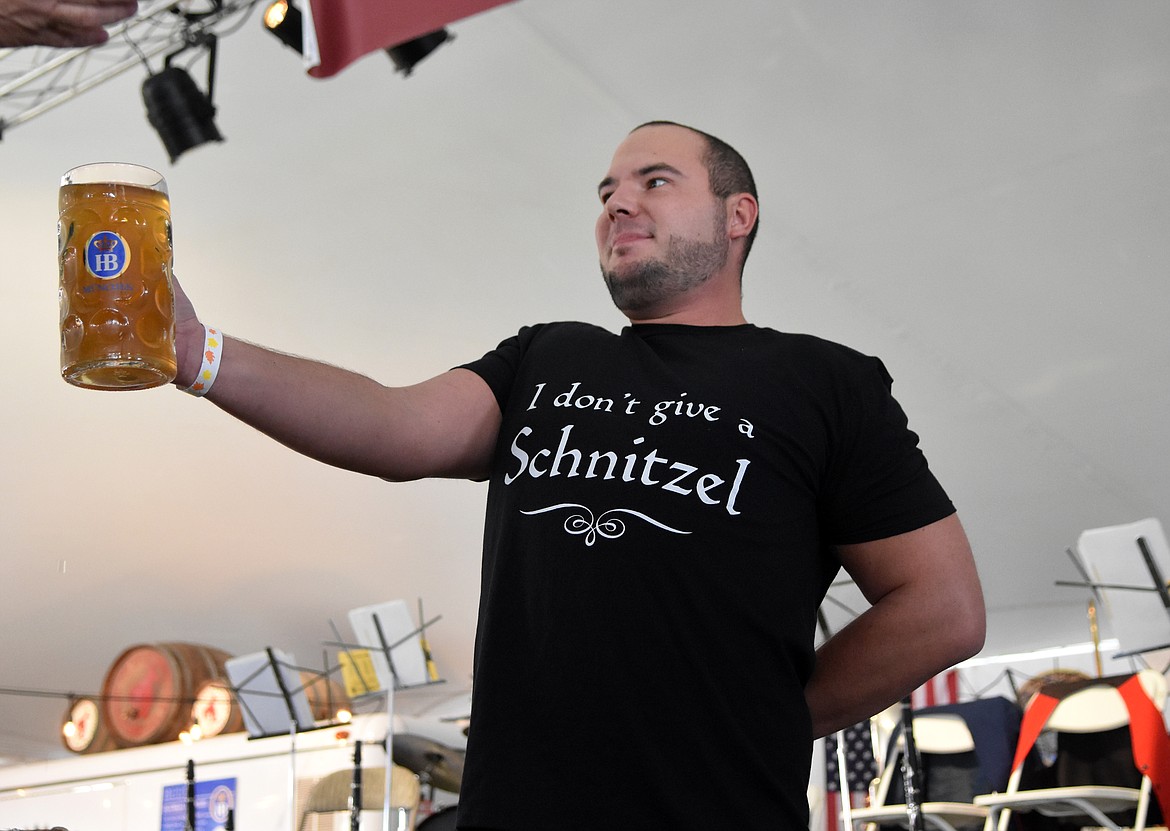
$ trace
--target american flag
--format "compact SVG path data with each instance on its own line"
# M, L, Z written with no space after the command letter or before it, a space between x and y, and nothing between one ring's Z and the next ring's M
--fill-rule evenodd
M842 731L847 793L851 806L857 807L864 806L870 784L878 774L872 747L870 723L866 720ZM824 744L826 773L825 825L826 831L841 831L840 820L842 794L837 754L837 734L827 736Z
M959 685L960 675L959 670L952 668L933 677L912 693L912 706L915 710L926 707L958 703L960 695Z

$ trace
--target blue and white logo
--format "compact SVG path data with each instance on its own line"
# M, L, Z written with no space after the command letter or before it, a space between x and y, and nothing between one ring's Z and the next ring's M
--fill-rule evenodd
M103 280L115 279L124 273L130 262L130 251L124 239L113 231L99 231L91 237L85 246L85 258L87 269L94 277Z

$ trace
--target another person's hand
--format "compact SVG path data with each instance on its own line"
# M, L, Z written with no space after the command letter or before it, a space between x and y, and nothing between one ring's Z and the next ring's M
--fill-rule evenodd
M54 47L81 47L104 43L109 35L103 27L132 16L137 10L137 0L0 0L0 47L20 47L38 45Z

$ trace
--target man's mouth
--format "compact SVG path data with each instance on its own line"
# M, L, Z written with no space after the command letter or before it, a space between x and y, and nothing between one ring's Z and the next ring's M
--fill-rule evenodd
M616 251L620 248L628 247L639 242L651 239L653 235L644 231L626 230L614 234L611 238L610 251Z

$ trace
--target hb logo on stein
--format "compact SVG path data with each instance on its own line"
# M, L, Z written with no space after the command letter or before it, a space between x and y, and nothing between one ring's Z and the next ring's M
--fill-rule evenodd
M122 275L129 264L130 252L123 238L113 231L100 231L92 236L86 245L85 256L87 270L95 277L102 280L110 280Z

